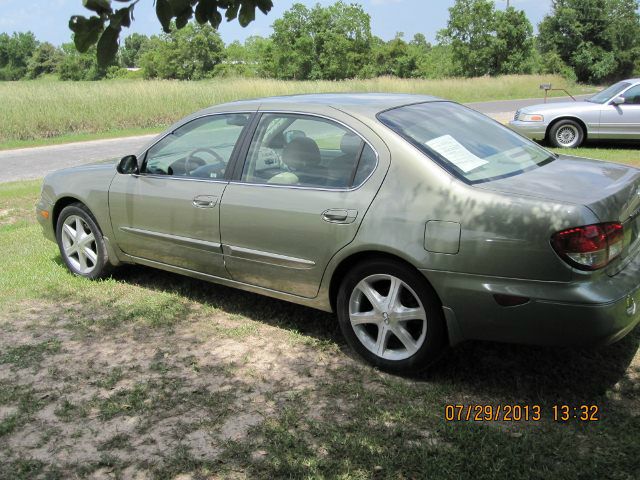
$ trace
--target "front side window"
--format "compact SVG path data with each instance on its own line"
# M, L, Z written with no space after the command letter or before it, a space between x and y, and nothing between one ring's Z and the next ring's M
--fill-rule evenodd
M235 146L243 130L249 119L249 114L226 114L202 117L194 120L184 125L165 137L148 150L143 167L143 173L175 176L217 179L224 178L227 166Z
M636 105L640 105L640 85L637 85L627 90L622 96L625 100L625 105L629 104Z
M603 104L609 101L614 97L620 94L625 88L629 87L630 83L621 81L617 83L598 93L587 99L588 102Z
M292 114L264 114L260 121L250 147L242 175L242 181L252 183L330 188L347 188L362 183L375 168L377 159L372 149L357 135L343 126L323 118Z
M378 119L424 153L455 175L470 183L478 183L515 175L543 165L555 159L549 152L489 118L470 109L454 103L439 101L403 106L380 113Z

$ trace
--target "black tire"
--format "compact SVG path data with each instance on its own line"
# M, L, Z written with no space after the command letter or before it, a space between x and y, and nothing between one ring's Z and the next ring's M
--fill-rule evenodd
M111 273L112 267L108 258L108 253L101 230L89 209L83 203L75 203L65 207L58 217L56 227L56 237L61 256L68 269L75 275L91 279L103 278L107 276ZM85 255L85 263L88 267L83 271L80 259L80 254L76 253L68 254L64 244L71 235L67 235L67 239L63 238L63 230L65 222L69 219L73 220L79 218L84 222L83 228L86 235L93 234L94 240L88 244L89 248L95 253L95 262Z
M568 119L557 121L551 128L548 133L548 140L551 145L558 148L577 148L585 141L585 133L583 127L578 122Z
M396 373L410 373L422 370L438 359L447 346L446 328L440 301L435 292L424 277L418 272L402 263L386 259L378 259L359 263L343 279L337 296L336 307L341 330L349 346L370 363L381 369ZM421 344L416 340L415 345L420 345L416 352L405 358L396 359L384 358L384 355L393 355L394 350L383 348L383 357L370 350L371 342L367 348L363 339L376 337L380 343L380 326L370 325L353 327L351 320L350 309L353 294L358 300L353 303L359 307L369 311L369 306L361 307L369 300L363 300L364 293L357 288L361 281L380 282L380 287L375 287L379 294L378 288L384 289L385 276L393 276L403 283L398 299L402 295L416 295L426 315L426 320L415 320L419 323L412 334L413 340L420 339L421 327L426 327L426 333ZM411 351L400 342L400 337L393 332L398 347L408 355ZM384 323L395 322L391 317L392 313L383 312ZM405 331L409 331L412 326L404 322ZM404 300L400 302L403 307L409 307ZM393 296L388 291L386 299ZM376 308L370 303L373 312ZM380 280L375 279L379 276L384 278ZM417 302L415 308L421 307Z

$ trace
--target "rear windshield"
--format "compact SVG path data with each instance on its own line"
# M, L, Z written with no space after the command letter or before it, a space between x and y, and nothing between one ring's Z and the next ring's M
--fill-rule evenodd
M515 175L536 168L556 159L550 153L533 142L521 136L483 115L461 105L449 102L428 102L395 108L378 114L379 120L456 176L471 184L484 182Z

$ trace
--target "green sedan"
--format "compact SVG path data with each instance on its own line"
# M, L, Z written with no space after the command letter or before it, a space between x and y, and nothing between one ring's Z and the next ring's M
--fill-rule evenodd
M137 154L124 157L117 165L92 165L58 171L45 177L37 213L46 237L58 243L63 261L73 274L93 279L103 277L122 262L146 265L336 313L345 338L352 348L374 365L394 372L421 369L439 356L446 347L469 339L552 345L612 343L626 335L640 320L640 171L634 167L554 154L494 121L459 104L427 96L396 94L321 94L239 101L202 110L176 123Z

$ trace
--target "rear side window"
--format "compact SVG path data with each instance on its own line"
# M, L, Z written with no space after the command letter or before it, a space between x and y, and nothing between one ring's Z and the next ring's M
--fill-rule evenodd
M248 153L242 175L242 181L253 183L343 189L358 185L366 180L375 167L377 158L374 151L356 134L342 125L324 118L295 114L264 114L259 123Z
M536 144L485 116L470 109L454 103L440 101L409 105L396 108L378 114L378 119L432 159L456 176L470 184L479 183L515 175L537 168L556 159L550 153Z

